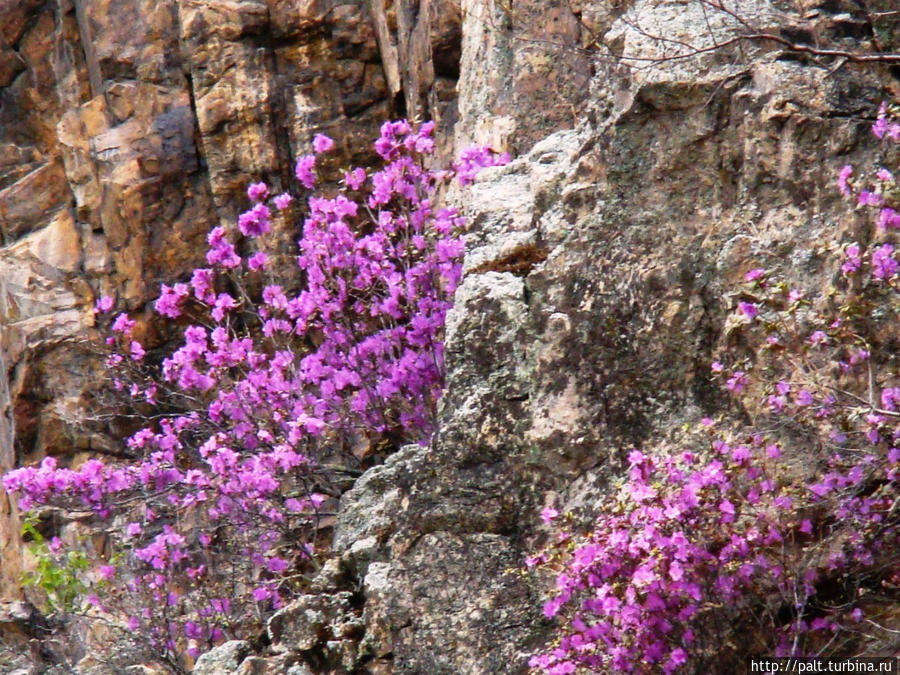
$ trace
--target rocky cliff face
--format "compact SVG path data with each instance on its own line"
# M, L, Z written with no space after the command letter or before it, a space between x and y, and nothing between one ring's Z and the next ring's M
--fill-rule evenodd
M888 70L839 57L793 53L770 41L723 44L736 33L734 18L693 3L636 0L630 3L477 0L418 2L117 2L16 2L0 11L4 43L0 52L0 325L8 386L0 386L0 470L42 455L105 451L115 440L77 425L96 367L90 358L73 358L72 341L92 328L91 301L100 292L112 293L131 311L150 301L156 281L174 279L191 265L210 226L233 221L249 177L287 186L291 160L319 130L341 139L349 160L384 119L403 110L438 116L448 139L485 142L520 154L508 167L487 171L462 198L470 220L466 274L447 326L448 382L438 433L431 447L407 447L363 475L341 501L333 555L311 592L271 621L266 651L231 643L197 663L200 673L518 673L549 633L539 614L541 589L512 572L544 536L535 513L551 497L585 514L629 447L677 444L681 426L725 408L705 374L734 302L728 291L750 267L780 265L795 278L826 284L814 243L850 225L831 186L837 169L872 146L865 119L898 86ZM761 0L741 9L757 29L791 37L798 26L828 44L863 53L897 46L897 35L844 8L800 2L796 15ZM15 597L19 551L5 545L0 590ZM0 494L0 543L14 541L15 515Z

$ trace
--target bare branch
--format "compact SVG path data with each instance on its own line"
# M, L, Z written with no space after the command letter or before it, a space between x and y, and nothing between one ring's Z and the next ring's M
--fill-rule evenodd
M603 41L603 36L589 27L580 16L576 17L583 30L587 33L588 47L583 47L532 37L514 36L515 41L556 49L579 52L598 58L635 63L646 63L650 65L687 59L748 42L770 42L781 46L786 52L838 59L841 66L844 62L900 64L900 53L890 52L860 51L816 46L794 41L775 33L760 29L736 11L715 0L699 0L712 44L703 47L668 36L659 35L648 32L636 21L627 19L623 16L619 19L642 36L659 43L677 46L686 49L684 53L655 56L622 56L613 53ZM711 24L707 8L723 13L736 22L745 31L723 40L717 38ZM872 19L900 15L900 10L871 14ZM495 32L505 30L495 24L491 15L483 23ZM606 53L600 57L599 50Z
M735 40L768 40L784 46L791 52L806 53L817 56L844 58L850 61L858 63L900 63L900 53L863 53L837 49L825 49L796 43L779 36L767 33L759 33L737 36Z

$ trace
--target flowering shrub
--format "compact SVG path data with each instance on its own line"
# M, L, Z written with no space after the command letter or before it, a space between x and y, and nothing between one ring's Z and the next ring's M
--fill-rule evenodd
M732 323L741 326L754 350L751 358L712 363L712 374L749 410L758 412L755 431L719 429L716 422L705 418L700 430L708 442L666 456L630 452L628 477L596 505L600 516L591 532L576 535L554 508L543 510L546 523L562 522L554 543L526 561L528 567L555 570L557 587L544 607L545 616L567 621L555 645L529 661L534 670L554 674L582 672L705 672L739 665L750 655L808 656L851 653L862 637L883 630L878 620L900 579L900 499L900 389L895 358L898 302L898 263L894 256L893 230L900 227L900 194L892 172L880 167L872 184L854 181L850 166L841 169L837 188L863 209L874 209L874 227L856 241L833 246L842 281L832 301L818 303L763 268L748 271ZM872 132L886 143L900 142L898 111L883 105Z
M375 146L386 167L371 174L358 167L344 173L342 190L308 198L297 260L304 285L299 289L284 288L273 277L265 247L275 210L292 216L295 198L286 193L271 197L265 183L251 184L247 191L252 207L238 217L238 237L217 226L208 235L207 267L195 269L188 281L163 286L154 310L178 326L184 342L158 364L136 334L136 321L122 313L111 319L108 363L114 387L132 398L152 423L136 431L126 442L133 462L111 464L93 458L75 469L59 467L54 459L7 473L2 482L25 510L46 504L91 511L108 526L119 563L101 565L92 576L104 591L86 598L101 612L127 616L128 630L142 633L171 665L184 668L183 653L194 655L226 637L248 635L265 613L280 606L315 560L315 535L327 493L336 493L326 466L386 436L427 442L443 380L442 326L461 273L461 220L454 209L438 209L433 202L438 183L454 175L467 183L478 168L507 161L489 150L470 151L451 171L427 170L424 162L434 149L431 122L416 130L405 121L384 123ZM335 147L330 137L316 135L312 153L298 159L295 177L308 191L317 186L317 158ZM112 297L98 299L97 314L105 317L114 307Z

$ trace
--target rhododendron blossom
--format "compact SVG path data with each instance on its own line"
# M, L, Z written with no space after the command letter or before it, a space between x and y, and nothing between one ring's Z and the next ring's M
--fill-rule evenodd
M251 183L246 192L253 205L239 216L234 231L215 226L207 238L206 267L194 269L189 281L164 286L153 307L161 318L176 320L181 343L168 356L150 363L150 349L132 336L136 323L123 312L111 322L113 353L105 360L116 388L129 393L140 416L157 422L136 430L125 443L130 463L87 461L75 468L59 467L53 458L6 473L2 483L24 510L45 504L93 512L99 521L123 523L110 533L118 561L98 568L104 583L126 585L114 597L131 631L140 631L169 662L247 632L302 585L295 580L309 571L318 546L320 513L341 491L323 461L341 458L355 466L384 440L428 442L444 380L443 328L461 272L462 220L454 209L435 206L439 180L455 174L425 169L425 157L433 151L433 123L416 128L403 121L385 123L376 145L385 167L371 173L355 167L343 177L347 188L358 192L371 178L371 190L356 200L341 192L306 198L296 260L303 283L294 287L271 279L266 248L271 227L270 190L264 182ZM299 158L294 173L303 188L312 189L318 181L316 157L335 149L335 141L319 133L312 141L314 153ZM467 154L457 178L468 183L478 168L503 162L494 152L481 150ZM283 216L293 197L283 192L271 200ZM116 303L105 295L95 303L97 315L109 313Z

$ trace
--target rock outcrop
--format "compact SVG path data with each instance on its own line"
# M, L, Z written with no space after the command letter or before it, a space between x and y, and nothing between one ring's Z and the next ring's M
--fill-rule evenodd
M855 161L875 145L867 129L881 96L898 94L889 70L836 55L798 53L770 40L735 42L735 17L703 11L699 3L635 0L629 3L485 0L328 2L77 0L74 5L23 0L0 12L0 326L9 387L0 386L0 469L47 454L102 450L110 440L76 426L82 394L96 374L94 361L73 358L69 344L92 327L91 303L99 292L114 293L123 309L140 310L150 300L155 282L175 278L195 260L208 227L234 221L249 177L287 187L291 160L319 130L338 138L351 162L382 120L401 111L439 116L445 136L490 143L520 155L506 167L487 170L461 198L470 221L465 276L447 325L448 380L439 429L430 447L408 446L364 474L340 501L333 553L310 592L272 618L260 653L229 643L203 662L210 672L263 673L520 673L550 632L540 613L541 586L515 571L546 535L535 515L550 499L589 517L592 499L619 469L627 449L677 444L682 427L725 408L724 398L705 375L735 301L729 290L752 266L780 267L793 279L827 286L816 245L852 226L832 187L838 166ZM792 37L798 28L854 54L898 48L897 32L873 29L855 9L807 2L796 16L761 0L742 5L743 17L759 31ZM10 546L0 567L0 589L14 596L19 552ZM11 540L13 515L0 494L0 544Z

